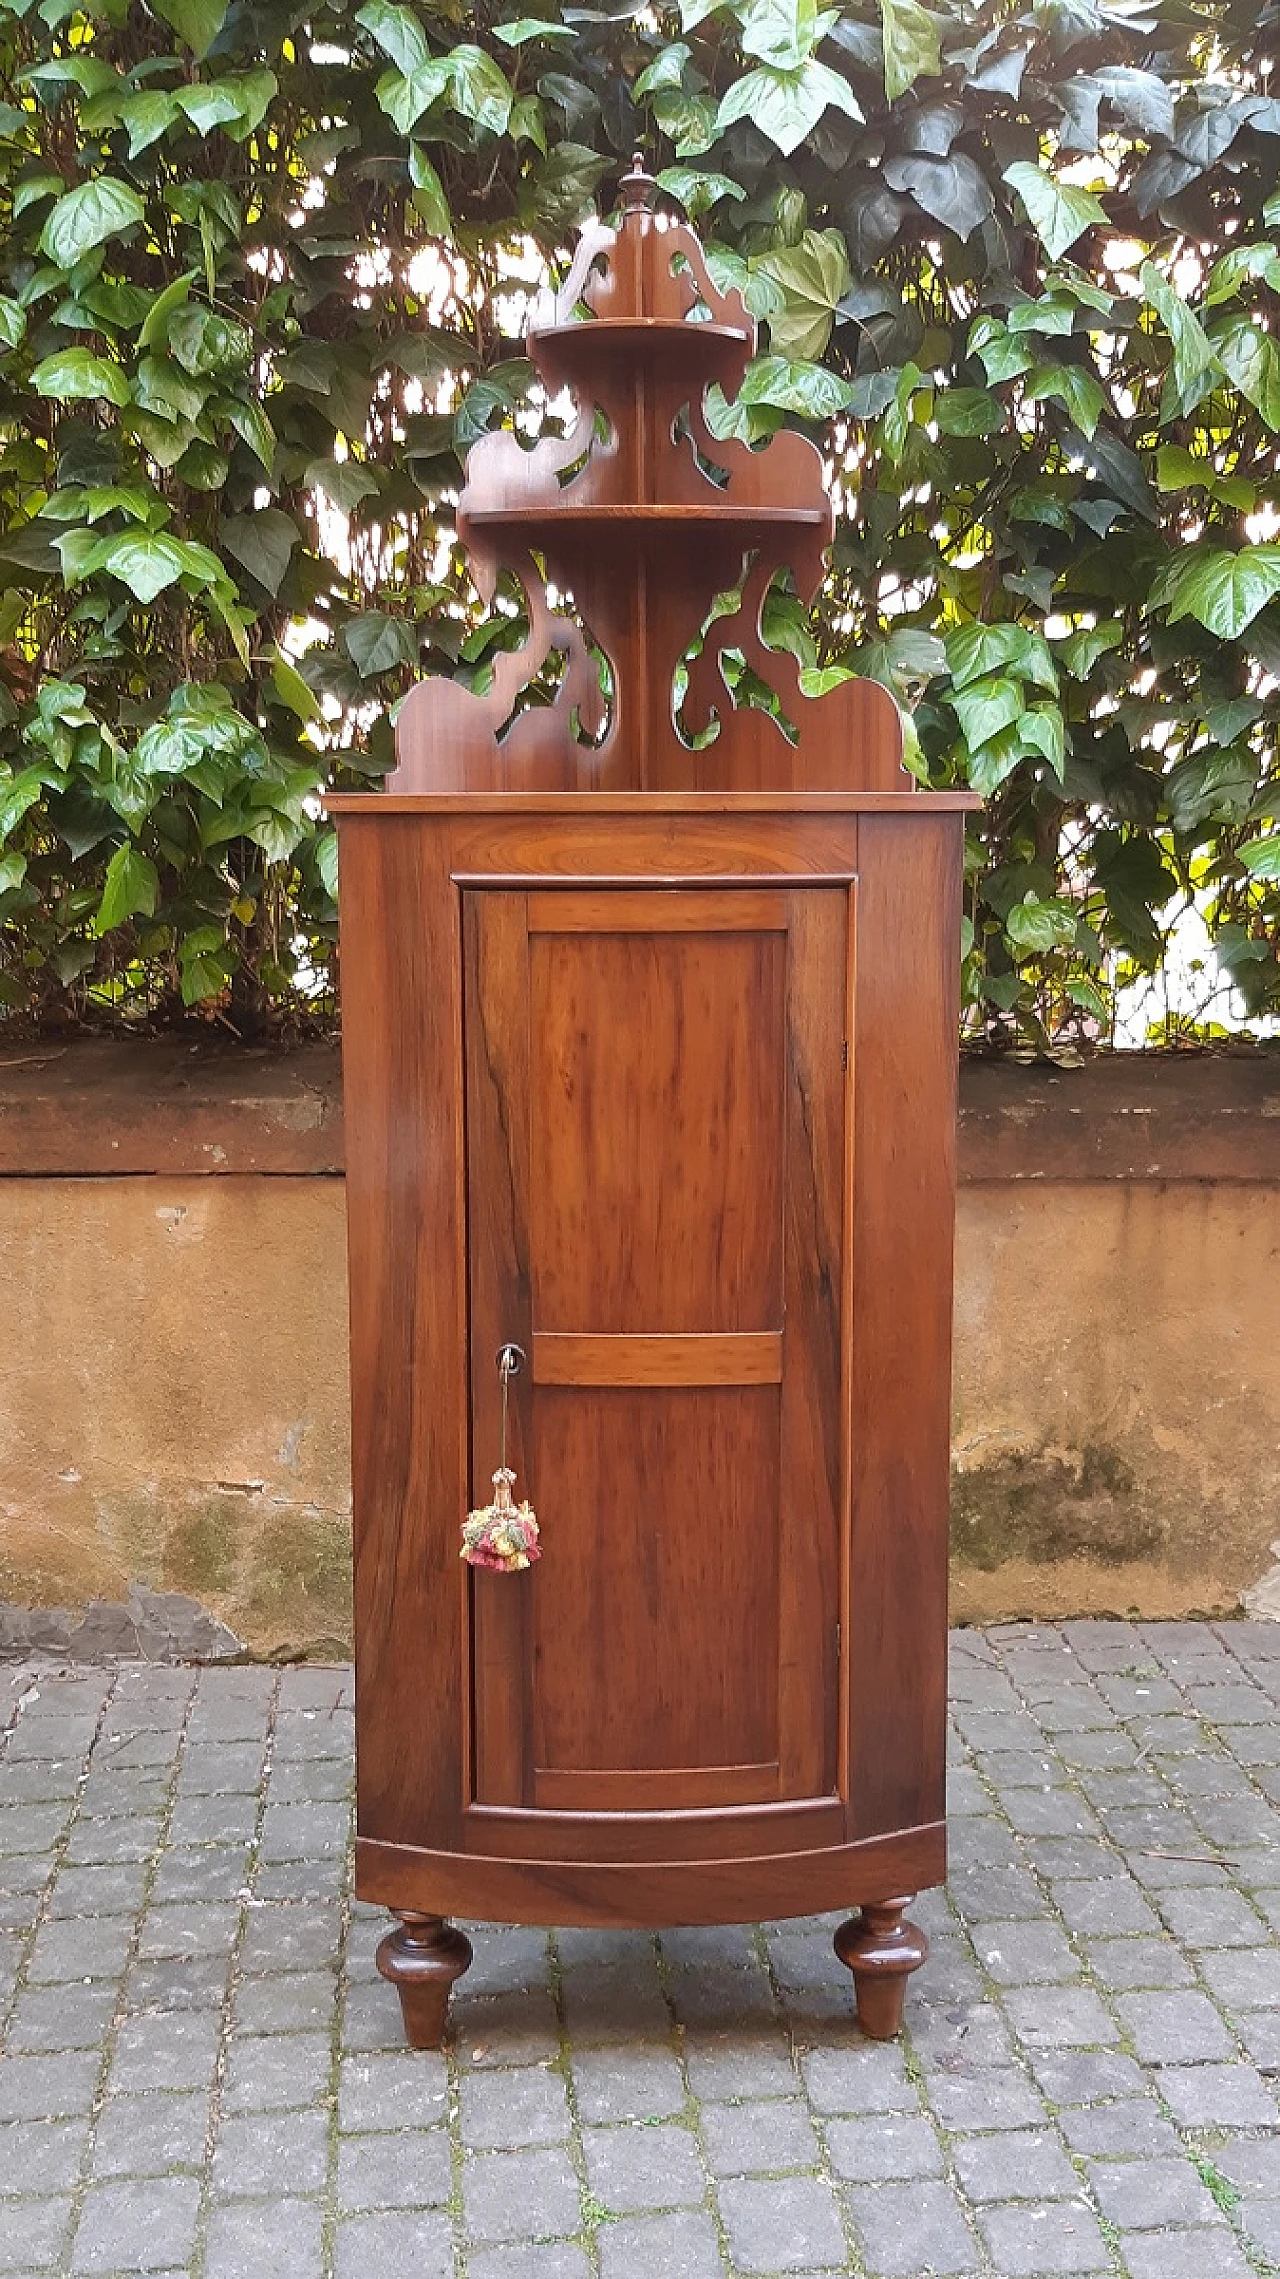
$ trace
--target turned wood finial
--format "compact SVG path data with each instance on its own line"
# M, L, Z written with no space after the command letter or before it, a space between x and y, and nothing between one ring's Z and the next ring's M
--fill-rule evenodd
M632 212L653 210L657 199L658 183L647 171L642 152L635 151L630 170L621 177L619 188L619 203L624 216Z

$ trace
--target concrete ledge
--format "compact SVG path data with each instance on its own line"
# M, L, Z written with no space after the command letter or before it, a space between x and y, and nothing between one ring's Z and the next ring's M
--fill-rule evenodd
M344 1161L340 1051L335 1042L277 1051L167 1039L127 1041L82 1039L0 1052L0 1177L195 1175L340 1176ZM960 1183L1201 1180L1280 1183L1280 1050L1264 1048L1194 1056L1115 1055L1070 1071L966 1060L961 1069L959 1165Z
M80 1177L254 1173L293 1176L341 1174L343 1159L340 1053L336 1041L281 1051L164 1038L131 1040L78 1039L0 1052L0 1177Z

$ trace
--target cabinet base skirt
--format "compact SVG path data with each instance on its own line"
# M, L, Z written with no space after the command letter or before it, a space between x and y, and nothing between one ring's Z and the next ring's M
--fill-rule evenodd
M943 1882L946 1871L945 1822L941 1820L842 1846L745 1858L640 1862L592 1862L497 1858L416 1847L360 1836L356 1848L356 1888L359 1899L397 1911L553 1927L655 1928L736 1923L817 1913L883 1901L888 1893L917 1891Z

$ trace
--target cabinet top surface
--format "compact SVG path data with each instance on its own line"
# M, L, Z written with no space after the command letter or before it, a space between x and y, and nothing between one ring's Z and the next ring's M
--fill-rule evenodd
M791 790L614 792L482 791L418 794L386 792L326 794L325 812L335 815L373 815L436 814L464 819L475 814L606 816L619 820L665 814L896 814L905 818L977 810L982 803L978 794L962 789L928 792L911 789L900 791L809 791Z

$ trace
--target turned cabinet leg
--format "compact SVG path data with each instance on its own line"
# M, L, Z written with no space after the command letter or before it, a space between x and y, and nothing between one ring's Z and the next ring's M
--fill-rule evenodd
M887 2040L894 2038L901 2028L907 1976L924 1962L928 1953L928 1939L917 1926L904 1919L910 1896L866 1904L834 1933L835 1952L853 1974L857 2014L862 2031L872 2039Z
M436 2048L442 2043L451 1986L470 1966L473 1948L463 1932L442 1918L400 1913L398 1927L382 1938L375 1955L378 1970L399 1992L406 2037L413 2048Z

